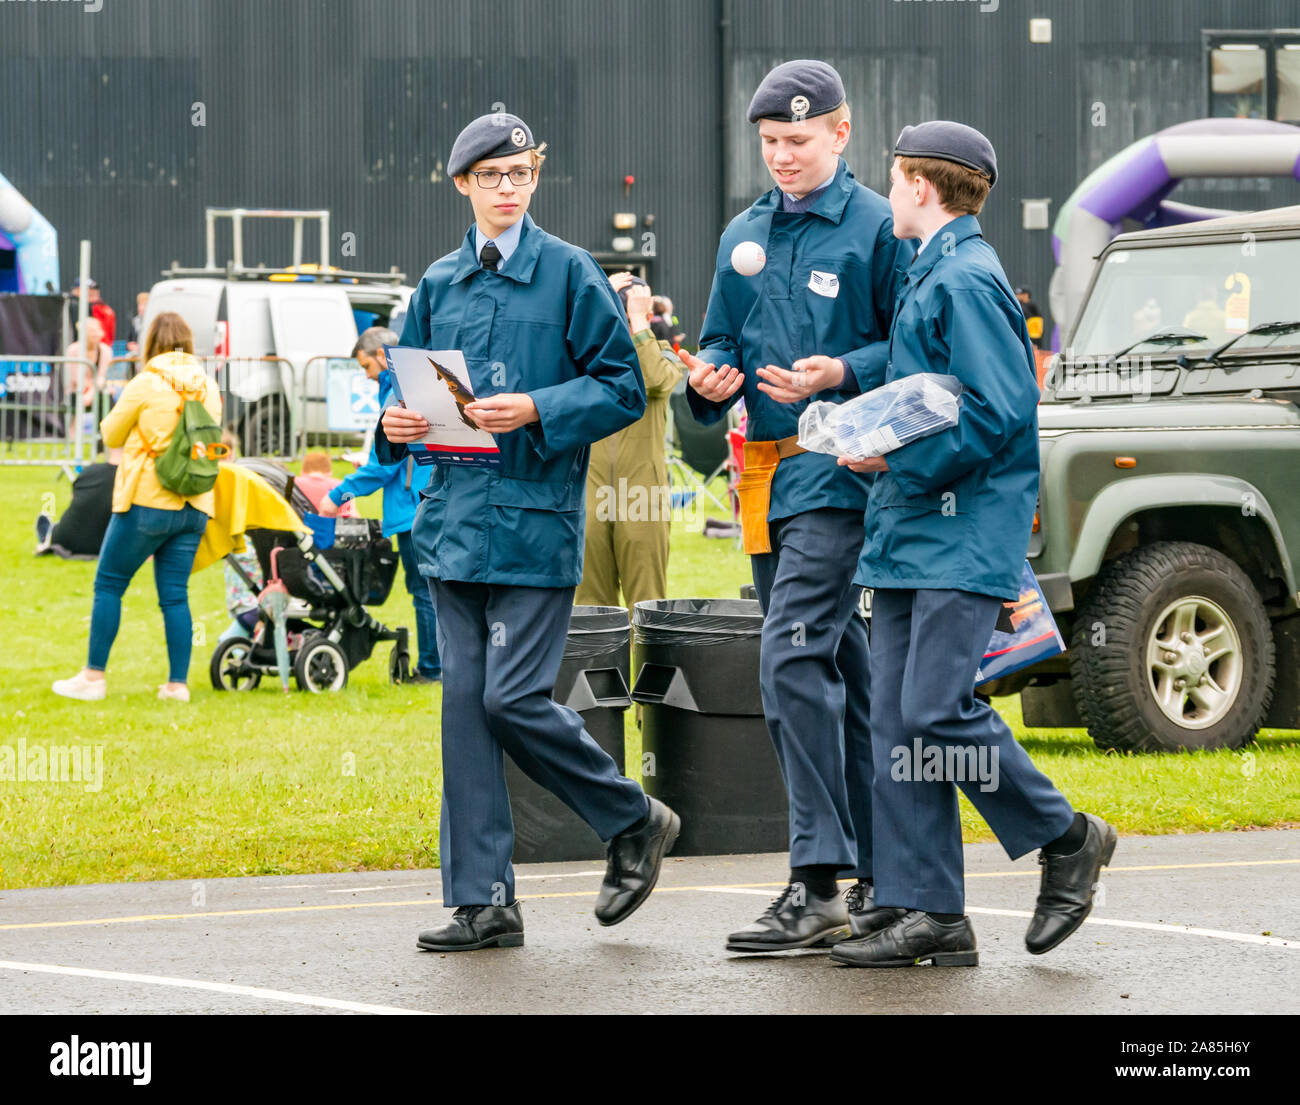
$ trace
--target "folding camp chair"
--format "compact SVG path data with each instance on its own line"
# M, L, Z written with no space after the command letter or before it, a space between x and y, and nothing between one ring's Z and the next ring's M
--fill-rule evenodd
M670 395L666 457L669 482L673 487L673 504L675 508L690 505L700 493L707 496L722 510L734 513L734 506L721 501L710 488L710 484L730 468L732 456L728 435L735 419L731 412L714 424L706 426L696 421L690 410L684 383Z

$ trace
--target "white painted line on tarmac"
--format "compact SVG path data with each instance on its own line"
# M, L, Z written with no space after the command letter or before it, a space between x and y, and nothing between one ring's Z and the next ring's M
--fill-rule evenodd
M384 1015L433 1015L426 1011L364 1003L331 998L298 994L259 987L127 972L123 972L14 961L0 961L0 969L99 979L116 982L138 983L251 997L257 999L351 1012Z
M1294 950L1300 950L1300 940L1279 938L1271 936L1241 933L1183 925L1123 920L1090 916L1084 924L1140 929L1144 930L1197 936L1265 946L1284 947ZM1033 915L1031 911L1010 910L968 906L965 911L970 914L980 914L1030 919ZM770 893L765 890L735 887L715 886L702 886L695 889L706 892L756 895L771 897Z
M1197 936L1265 946L1283 947L1300 951L1300 939L1286 939L1258 934L1248 934L1193 926L1146 922L1090 916L1083 924L1139 929L1158 932ZM967 907L967 912L1029 919L1034 915L1029 911L1007 910L973 907Z

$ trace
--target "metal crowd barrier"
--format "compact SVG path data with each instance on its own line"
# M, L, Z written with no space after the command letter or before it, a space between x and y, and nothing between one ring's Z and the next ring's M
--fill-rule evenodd
M222 424L234 433L240 454L288 461L300 456L302 441L297 405L287 397L297 395L297 379L293 364L286 358L272 356L252 357L203 356L204 368L217 380L223 403Z
M93 461L100 449L99 423L109 405L112 390L97 387L97 367L84 359L61 356L0 355L0 465L79 465Z
M304 449L322 450L332 454L369 452L368 437L379 417L378 384L367 380L356 359L345 355L315 355L306 360L303 371L303 385L299 390L299 421L304 437Z
M351 357L322 355L304 358L202 356L205 371L216 381L222 397L222 425L234 433L239 453L287 461L299 460L308 449L324 450L334 455L367 449L366 440L379 415L377 389ZM37 358L19 355L0 355L0 465L80 465L91 462L103 451L98 426L128 382L141 370L138 357L117 357L107 364L105 385L99 386L96 367L86 360L56 356Z

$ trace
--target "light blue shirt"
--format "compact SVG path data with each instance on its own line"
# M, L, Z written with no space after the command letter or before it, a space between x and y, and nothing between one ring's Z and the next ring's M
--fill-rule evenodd
M815 204L822 194L834 180L836 174L834 173L820 185L800 198L796 198L788 193L782 191L783 209L789 213L806 213Z
M487 238L475 224L475 246L477 255L481 256L483 247L490 241L495 243L501 255L499 267L506 263L517 247L522 231L522 218L494 239Z

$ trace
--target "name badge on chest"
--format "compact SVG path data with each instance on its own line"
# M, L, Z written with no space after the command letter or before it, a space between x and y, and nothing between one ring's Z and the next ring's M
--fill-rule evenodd
M817 270L811 270L808 288L816 294L833 299L838 296L840 284L838 276L833 273L822 272Z

